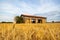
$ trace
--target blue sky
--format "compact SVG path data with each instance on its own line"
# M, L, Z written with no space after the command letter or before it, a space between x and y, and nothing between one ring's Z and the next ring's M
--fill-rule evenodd
M20 16L21 14L25 14L34 15L43 16L47 17L47 21L60 21L60 0L0 0L0 22L3 21L10 21L8 22L13 21L14 21L14 17L18 15Z

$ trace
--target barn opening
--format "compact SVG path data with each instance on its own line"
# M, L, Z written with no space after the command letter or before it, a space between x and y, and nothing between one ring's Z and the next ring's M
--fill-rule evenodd
M40 19L38 19L38 23L42 23L42 20Z
M32 19L32 23L36 23L36 20L34 19Z

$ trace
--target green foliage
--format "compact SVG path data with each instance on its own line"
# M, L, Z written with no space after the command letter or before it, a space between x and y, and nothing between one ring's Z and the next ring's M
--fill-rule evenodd
M24 21L22 17L20 16L16 16L15 19L16 23L24 23Z

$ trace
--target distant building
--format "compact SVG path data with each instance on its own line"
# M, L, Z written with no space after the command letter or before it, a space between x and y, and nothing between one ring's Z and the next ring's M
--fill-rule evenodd
M35 16L29 15L21 15L23 18L26 24L27 23L46 23L46 17Z

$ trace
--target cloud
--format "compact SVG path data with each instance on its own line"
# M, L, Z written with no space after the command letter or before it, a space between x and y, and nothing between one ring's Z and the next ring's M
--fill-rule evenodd
M14 17L18 14L19 16L20 13L19 8L18 8L13 5L9 3L5 3L7 2L3 3L0 3L0 21L5 21L3 20L8 21L13 21Z
M0 4L0 16L1 14L4 15L4 16L1 16L1 18L0 19L4 19L5 20L5 18L2 18L3 17L5 16L8 17L8 13L10 16L9 18L6 19L12 19L12 17L16 16L16 15L21 15L21 14L30 14L30 15L34 15L34 14L43 14L42 16L44 15L48 17L50 17L51 16L51 18L49 20L52 20L53 19L54 20L54 17L57 21L60 16L58 16L60 13L58 14L55 13L55 14L51 13L52 11L57 11L60 12L60 3L58 2L58 0L57 1L55 0L55 1L54 0L30 0L28 1L28 0L5 0L5 1L4 0ZM46 15L49 14L49 16ZM11 16L12 14L13 16ZM53 15L55 16L53 17ZM46 13L48 13L46 14ZM3 2L4 1L4 2ZM55 14L56 14L56 15ZM57 15L57 16L56 15ZM56 17L56 18L55 17Z
M11 21L9 22L14 21L13 18L14 17L8 16L0 15L0 21L7 21L5 22Z
M40 14L40 13L34 15L41 16L47 17L47 21L49 22L54 21L59 21L60 19L60 12L58 11L51 11L53 12L43 13Z
M11 4L7 3L1 3L0 7L1 5L0 10L0 11L9 13L14 14L16 14L19 10L19 9Z
M18 3L19 9L20 7L23 13L25 12L30 14L31 12L31 14L40 13L45 13L53 11L59 11L60 10L60 6L55 4L53 0L40 0L40 2L39 6L37 3L37 5L30 3L28 3L23 1L19 2ZM33 3L34 3L34 2L33 1ZM39 1L39 0L38 0L38 1Z

